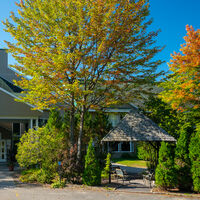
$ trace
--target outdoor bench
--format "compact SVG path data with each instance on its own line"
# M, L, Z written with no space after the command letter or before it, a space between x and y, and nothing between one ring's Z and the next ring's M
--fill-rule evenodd
M116 175L115 175L117 179L118 182L118 179L122 179L123 183L125 182L123 181L129 181L129 184L132 177L128 175L126 171L121 169L122 168L116 168L115 171Z

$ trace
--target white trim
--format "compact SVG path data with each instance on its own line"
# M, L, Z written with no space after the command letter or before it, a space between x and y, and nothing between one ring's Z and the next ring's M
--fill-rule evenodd
M0 149L0 155L4 154L2 155L4 155L4 159L1 159L0 157L0 162L6 162L7 158L7 147L6 140L5 139L1 139L0 141L2 146L2 142L4 142L4 153L2 153L2 149Z
M32 119L36 119L39 117L26 116L28 117L19 117L21 116L18 117L14 116L16 117L12 117L2 116L4 117L0 117L0 119L6 119L4 120L8 119L15 120L15 119L20 120L24 120L24 119L28 120Z
M114 113L118 113L127 112L127 113L131 111L131 109L104 109L103 112L107 112L107 113L111 112ZM93 109L89 109L89 112L95 112L98 110Z
M0 87L0 91L1 91L19 100L20 100L20 98L16 96L4 89ZM24 103L33 108L34 108L36 107L30 104L25 102ZM36 110L42 112L44 111L41 110Z

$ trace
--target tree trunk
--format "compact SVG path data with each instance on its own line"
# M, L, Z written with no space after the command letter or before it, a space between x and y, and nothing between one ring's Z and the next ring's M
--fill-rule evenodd
M84 123L85 110L85 106L83 105L81 112L80 121L80 126L78 139L77 150L77 157L79 161L81 160L81 156L82 142L83 131Z
M75 114L74 101L74 95L72 95L71 107L70 114L70 147L73 147L74 145L74 135L75 123L75 119L74 112Z

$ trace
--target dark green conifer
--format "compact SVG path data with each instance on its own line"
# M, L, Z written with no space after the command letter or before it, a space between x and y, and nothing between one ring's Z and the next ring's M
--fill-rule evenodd
M159 152L159 163L156 169L155 176L156 185L159 187L166 189L175 187L176 185L176 174L174 166L174 153L172 144L170 144L166 142L162 142L161 145Z
M191 165L192 165L191 169L193 182L194 191L199 192L200 192L200 125L198 125L196 131L191 139L191 141L189 147L189 156L191 160Z
M177 174L177 185L179 189L184 191L189 190L191 190L192 184L191 166L191 162L189 156L189 145L192 132L193 134L194 129L192 124L191 123L187 123L183 125L180 131L180 136L177 142L175 153L175 167Z
M100 166L95 154L95 150L93 144L93 140L91 139L88 146L87 153L85 159L85 167L83 175L83 183L86 185L93 186L102 184L101 183L101 173Z

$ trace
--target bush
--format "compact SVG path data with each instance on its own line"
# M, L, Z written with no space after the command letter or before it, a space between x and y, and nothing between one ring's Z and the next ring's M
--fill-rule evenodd
M56 176L58 167L58 163L60 152L67 147L66 145L64 133L59 129L55 127L58 127L57 113L55 116L55 110L50 116L49 120L46 126L41 128L34 129L30 129L27 133L23 134L18 145L18 149L16 157L18 162L21 167L30 168L36 167L40 168L40 172L37 178L38 182L45 183L50 183L52 179ZM56 118L52 121L53 116Z
M53 180L53 183L51 185L52 188L64 188L66 185L65 180L61 180L59 179L61 178L57 177Z
M38 174L40 170L41 169L30 169L28 170L24 170L21 175L20 177L20 181L22 182L26 182L30 183L37 182L38 178Z
M189 123L187 123L183 126L182 127L180 132L180 136L177 142L175 153L175 166L177 174L177 185L179 189L184 191L189 190L191 190L192 184L191 165L190 159L189 156L189 146L191 134L192 134L194 130L193 126Z
M105 162L106 160L106 164L104 169L101 174L101 177L105 178L109 178L110 169L111 161L111 155L112 154L108 153Z
M83 177L83 183L86 185L93 186L102 184L101 183L101 172L98 160L96 159L95 152L93 145L93 140L91 139L88 146L87 153L85 159L85 167Z
M156 169L155 176L156 185L159 187L166 189L175 187L176 185L176 172L174 166L174 154L172 145L171 145L168 143L162 142L161 145L159 152L159 163Z
M191 141L189 147L189 156L191 160L192 168L191 168L193 183L194 191L199 192L200 192L200 147L200 125L198 125L196 133L194 133L193 138L192 136Z

